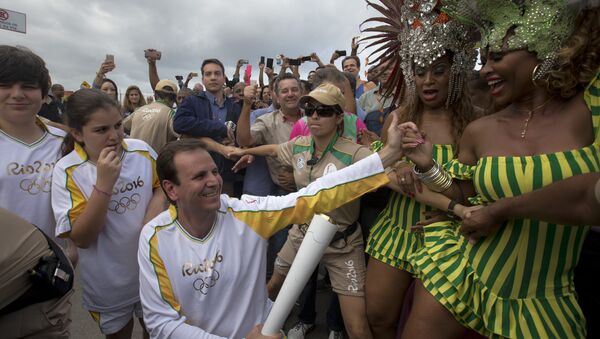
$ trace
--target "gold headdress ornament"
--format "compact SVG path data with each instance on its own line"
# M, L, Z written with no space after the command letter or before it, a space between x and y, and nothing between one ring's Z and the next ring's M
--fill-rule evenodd
M555 64L558 57L557 52L563 45L574 29L575 11L567 6L567 1L563 0L463 0L453 2L445 8L451 17L477 28L481 34L481 46L489 49L494 52L503 52L521 49L525 49L536 54L538 59L542 61L541 65L534 75L535 80L543 78Z
M363 24L370 22L379 22L384 24L379 26L366 28L362 31L376 33L366 37L360 41L372 41L365 48L380 45L372 54L380 54L372 63L383 64L389 62L388 67L393 67L392 75L386 86L386 95L393 94L396 101L400 96L402 85L406 85L405 92L405 100L413 101L417 98L413 70L415 66L427 67L450 50L452 54L452 63L448 97L446 101L447 106L457 101L460 96L464 81L474 66L476 54L472 37L472 29L457 20L452 20L442 8L445 3L451 1L427 0L381 0L382 6L367 0L368 4L380 12L384 16L367 19Z

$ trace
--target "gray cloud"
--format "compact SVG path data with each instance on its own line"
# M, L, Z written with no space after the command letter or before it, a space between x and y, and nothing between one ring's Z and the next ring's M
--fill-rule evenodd
M81 1L69 0L21 0L7 3L0 2L1 7L27 14L27 34L23 34L0 30L1 44L20 45L30 48L46 60L54 82L64 84L69 91L77 89L83 80L91 82L106 54L114 54L117 68L107 75L118 84L121 94L128 85L139 85L145 93L151 93L143 50L152 47L162 51L163 57L158 64L159 76L172 79L177 73L185 77L190 70L198 72L203 58L218 57L226 65L226 73L230 78L234 71L236 60L240 58L249 59L253 66L253 79L257 79L258 71L257 63L261 55L272 57L280 53L294 57L316 52L326 64L334 49L350 50L351 37L359 35L359 23L376 13L362 0L308 0L302 1L280 0L218 0L142 1L108 0ZM317 65L310 63L302 65L301 72L304 76ZM363 61L368 53L359 54ZM195 78L190 84L201 81Z

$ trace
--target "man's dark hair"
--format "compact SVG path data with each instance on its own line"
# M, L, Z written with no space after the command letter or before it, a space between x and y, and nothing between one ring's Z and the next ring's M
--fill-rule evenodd
M46 96L48 94L51 82L48 70L43 59L28 49L23 47L16 47L5 45L0 45L0 83L9 84L13 84L19 82L37 84L41 90L42 96Z
M330 82L336 84L341 84L345 82L346 78L344 73L335 68L331 67L326 67L316 71L315 75L313 79L313 88L316 88L324 82Z
M176 101L177 93L176 95L177 88L173 89L169 86L166 86L162 89L172 89L172 91L173 92L169 91L159 90L155 91L155 96L157 100L162 100L175 102Z
M352 56L348 56L343 59L341 64L343 69L344 65L344 63L349 60L355 60L358 68L362 67L361 66L360 61L360 59L356 56L350 55Z
M202 75L204 75L204 69L205 65L210 64L215 64L219 65L224 76L225 73L224 68L224 66L222 62L215 58L210 58L212 59L206 59L202 62L201 71Z
M164 180L168 180L176 185L180 184L178 177L177 170L174 163L174 158L178 153L194 151L199 149L207 151L206 144L196 139L182 139L167 143L159 152L156 162L156 168L161 186L167 197L172 204L176 203L170 200L164 188L162 183Z
M297 81L298 85L298 86L301 90L301 83L299 79L291 73L285 73L280 75L275 79L273 87L274 93L278 95L279 93L279 85L280 81L285 80L292 79Z

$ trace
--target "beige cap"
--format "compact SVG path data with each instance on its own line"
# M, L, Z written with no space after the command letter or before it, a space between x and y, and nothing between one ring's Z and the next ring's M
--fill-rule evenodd
M177 84L173 81L171 80L163 79L158 82L155 88L156 91L161 91L163 92L176 94L178 88Z
M333 85L328 83L324 83L319 86L308 94L300 98L299 104L302 106L311 98L315 99L315 100L324 105L332 106L337 104L342 110L345 104L345 100L344 96L339 88Z

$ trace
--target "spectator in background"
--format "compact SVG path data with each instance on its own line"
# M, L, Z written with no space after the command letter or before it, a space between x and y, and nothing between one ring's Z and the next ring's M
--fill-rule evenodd
M100 90L108 95L116 101L118 102L119 101L118 96L118 88L116 84L113 80L106 78L105 78L101 81L101 85L99 88Z
M92 85L93 88L97 88L109 95L112 98L118 102L119 100L118 92L118 88L116 84L112 79L106 78L106 74L114 70L116 66L113 60L105 59L107 60L103 61L98 72L97 73Z
M224 123L230 121L236 124L242 108L231 99L226 97L224 93L225 76L223 64L217 59L207 59L203 61L201 69L202 77L206 90L195 95L185 98L177 110L174 118L173 125L175 132L179 134L196 138L207 137L225 145L233 145L235 138L235 129L233 125ZM231 169L235 164L220 154L212 152L211 154L224 180L224 192L234 196L234 174Z
M147 143L158 153L167 142L176 140L177 136L173 130L173 116L175 111L172 108L176 100L176 92L177 86L174 81L162 79L157 85L155 89L156 101L141 107L124 119L123 124L126 131L130 131L130 136L135 139L141 139Z
M146 102L141 91L138 86L133 85L128 87L125 94L123 98L123 102L122 107L123 112L122 113L124 117L126 117L133 113L136 109L145 105L146 105Z
M364 87L365 81L360 79L360 59L356 56L346 56L342 61L342 71L351 73L355 77L356 81L355 93L355 97L358 98L364 93L365 89Z
M191 89L187 88L181 88L178 92L177 94L176 101L177 106L179 107L179 106L183 100L184 99L187 97L195 94Z
M202 83L196 83L193 87L192 91L193 91L195 95L199 94L199 93L204 91L204 85L203 87Z
M54 99L61 113L64 112L64 89L63 85L59 84L52 84L50 92Z
M63 122L62 114L63 112L60 107L58 101L54 97L50 90L44 97L41 108L39 109L38 116L47 119L53 123L62 124ZM47 85L50 86L50 84Z
M243 101L244 93L245 83L241 82L237 82L233 87L232 92L234 102L241 106L243 103L242 99Z

